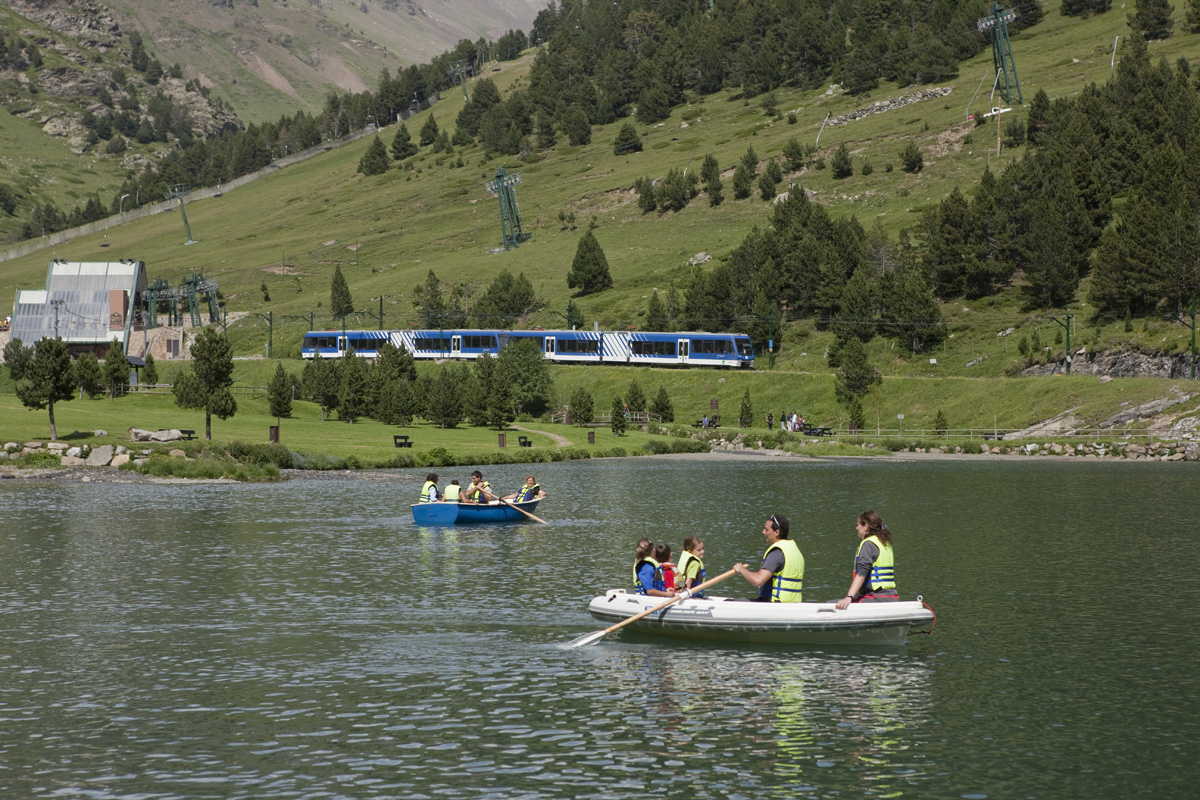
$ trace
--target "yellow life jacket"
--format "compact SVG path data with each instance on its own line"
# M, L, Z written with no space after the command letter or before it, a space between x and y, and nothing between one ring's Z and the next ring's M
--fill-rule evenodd
M424 484L421 493L419 501L421 503L435 502L437 499L437 485L432 481L427 480Z
M764 588L769 590L769 597L763 596L773 602L802 602L802 593L804 570L804 559L795 542L789 539L782 539L769 546L764 554L764 561L771 550L778 549L784 554L785 562L781 571L773 575Z
M856 559L861 552L863 545L867 542L873 543L878 549L879 555L862 587L861 592L869 594L884 590L896 590L894 570L894 551L890 545L884 545L877 536L871 535L862 540L856 552Z
M467 497L468 500L477 502L482 501L486 502L486 500L481 489L490 490L491 489L490 482L484 480L480 485L481 488L474 488L469 491Z
M461 495L461 487L457 485L451 484L446 487L443 493L443 499L448 502L456 502L460 501Z
M706 572L702 560L688 551L684 551L681 556L678 568L677 587L681 588L685 586L687 578L692 577L696 586L705 582ZM702 591L695 597L703 597L706 592Z

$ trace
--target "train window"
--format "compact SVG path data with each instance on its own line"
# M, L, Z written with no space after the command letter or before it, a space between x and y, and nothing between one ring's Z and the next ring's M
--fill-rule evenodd
M631 350L634 355L667 356L676 356L676 344L672 341L635 341L631 343Z
M450 338L433 338L421 337L414 339L415 349L421 351L450 351Z
M753 344L748 340L740 339L737 342L739 356L753 356Z
M557 341L557 350L561 353L584 354L595 354L599 352L599 342L595 340L561 339Z
M494 349L496 346L496 340L494 336L485 336L474 335L470 336L464 336L462 340L464 348L473 349Z

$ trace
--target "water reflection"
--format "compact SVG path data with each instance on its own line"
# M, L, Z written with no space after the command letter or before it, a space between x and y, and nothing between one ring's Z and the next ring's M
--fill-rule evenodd
M623 798L638 793L737 798L859 796L1184 796L1198 702L1185 691L1194 668L1179 639L1179 610L1200 600L1188 570L1190 493L1197 473L1127 470L1118 465L1072 465L1068 478L1089 492L1063 496L1043 466L720 465L635 461L545 466L538 477L556 491L541 510L551 525L416 528L403 501L367 481L303 481L272 487L0 487L0 765L0 797L370 797ZM706 537L710 572L762 555L761 510L778 508L798 521L810 592L843 590L854 543L847 519L867 505L880 507L899 533L903 591L923 592L940 615L936 634L899 650L702 645L622 632L582 650L561 645L598 627L584 609L594 593L627 583L632 544L643 535L677 544L693 531ZM1176 603L1135 603L1122 591L1085 592L1061 579L1064 569L1133 593L1159 579L1176 588ZM494 483L520 481L525 469L489 474Z

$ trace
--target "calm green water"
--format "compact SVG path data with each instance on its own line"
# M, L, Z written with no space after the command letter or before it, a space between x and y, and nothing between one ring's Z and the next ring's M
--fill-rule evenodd
M418 480L298 480L275 486L0 486L0 798L557 798L698 797L1172 798L1194 796L1200 728L1195 672L1196 578L1195 465L1016 462L931 464L713 462L638 459L545 465L536 474L554 496L537 510L551 525L416 530L406 507L420 490ZM833 599L848 586L856 512L878 508L896 534L901 594L923 594L940 617L933 637L914 636L903 650L702 646L621 633L587 649L561 645L597 627L584 608L604 588L628 584L633 543L644 535L678 544L692 532L706 537L710 575L762 555L761 519L785 512L808 562L806 597ZM516 487L524 468L488 470L498 488ZM724 593L751 596L749 585L733 579Z

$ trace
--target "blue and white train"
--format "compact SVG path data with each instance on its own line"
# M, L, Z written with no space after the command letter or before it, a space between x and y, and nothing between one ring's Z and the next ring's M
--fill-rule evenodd
M558 363L594 363L663 366L750 368L755 360L750 336L735 333L538 330L446 330L337 331L311 331L304 336L302 358L340 358L350 353L373 359L385 341L404 348L417 359L447 359L472 360L485 353L495 356L506 347L524 340L533 341L548 360Z

